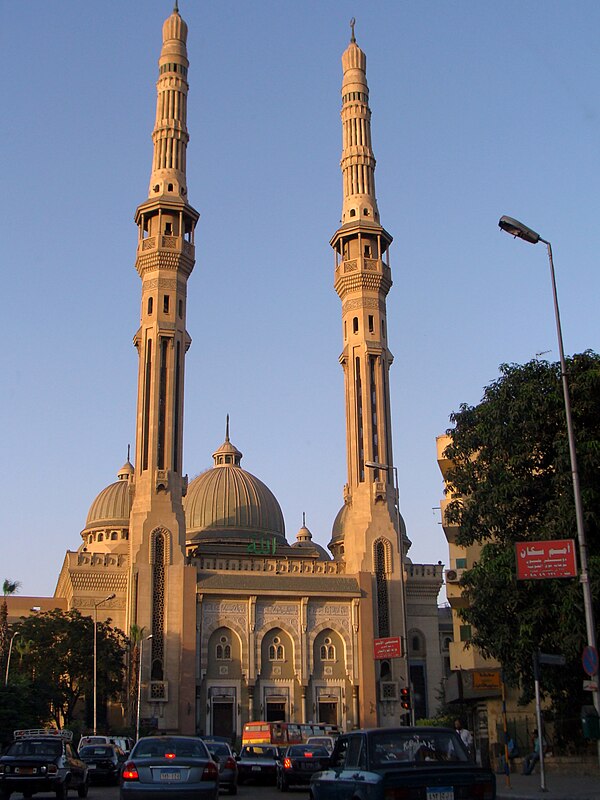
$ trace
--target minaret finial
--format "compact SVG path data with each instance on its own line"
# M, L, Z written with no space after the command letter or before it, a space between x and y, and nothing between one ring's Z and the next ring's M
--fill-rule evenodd
M227 414L226 417L226 432L225 441L228 442L229 442L229 414Z
M305 512L303 512L302 515L302 527L305 527Z
M173 12L178 14L179 13L178 4L178 0L175 0L174 5Z
M351 43L356 43L355 32L355 27L356 21L354 17L352 17L350 21L351 33Z

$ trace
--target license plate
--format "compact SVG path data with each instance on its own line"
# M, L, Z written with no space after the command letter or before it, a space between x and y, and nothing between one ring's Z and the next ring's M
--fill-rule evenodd
M454 794L453 787L426 787L426 800L454 800Z
M262 766L252 766L252 771L255 772L260 772L262 768L260 767Z
M88 769L91 770L95 770L97 767L97 765L95 764L88 764Z
M165 769L161 769L160 776L160 781L176 781L181 779L181 774L180 770L176 769L171 770Z
M29 767L17 767L15 768L15 772L16 774L25 775L30 775L37 774L37 768Z

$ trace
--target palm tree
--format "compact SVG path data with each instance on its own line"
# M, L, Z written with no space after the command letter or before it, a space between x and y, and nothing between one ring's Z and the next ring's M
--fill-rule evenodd
M145 627L133 623L130 628L129 645L130 645L128 671L128 695L127 699L128 717L131 725L133 726L137 709L138 680L141 643L145 635Z
M4 674L8 652L10 637L8 625L8 612L7 597L19 591L21 584L19 581L12 581L5 579L3 583L3 601L0 607L0 674Z

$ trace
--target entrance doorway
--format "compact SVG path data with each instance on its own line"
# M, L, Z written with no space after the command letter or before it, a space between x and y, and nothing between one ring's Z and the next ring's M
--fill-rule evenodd
M333 725L338 725L337 700L319 700L318 707L318 722Z
M272 700L267 698L266 705L266 721L271 722L286 721L286 702L281 700Z
M233 717L234 705L232 699L213 699L212 708L212 735L227 737L230 741L236 732Z

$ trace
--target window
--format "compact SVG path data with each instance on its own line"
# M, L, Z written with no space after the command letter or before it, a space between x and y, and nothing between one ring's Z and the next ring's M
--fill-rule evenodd
M98 541L103 541L104 537L105 536L101 533L99 533L98 536Z
M355 209L351 209L350 212L350 216L352 217L356 216L356 211Z
M170 298L169 295L164 295L163 302L163 307L164 313L169 313Z
M364 245L364 256L367 258L371 258L372 252L371 247L369 244L365 244L367 245Z
M171 192L173 191L173 185L174 184L170 183L168 185L168 191Z
M373 333L374 331L374 316L369 314L368 319L368 323L369 333Z
M332 643L331 637L326 637L323 644L320 648L320 659L323 661L335 661L335 647Z
M467 567L467 558L457 558L456 561L456 568L459 569L466 569Z
M460 625L460 641L465 642L471 639L471 625Z
M358 333L358 317L354 317L353 320L353 333Z
M183 302L180 298L178 305L178 310L179 318L182 318L183 316Z
M352 768L356 767L361 768L365 768L365 755L363 745L363 737L358 735L350 737L348 749L346 756L345 763L345 768Z
M231 646L227 636L221 636L219 642L216 647L216 660L231 660Z
M148 315L152 315L153 311L153 298L149 296L147 304L147 311Z
M269 647L269 661L284 661L284 648L279 637L275 636L272 641Z
M170 236L173 234L172 223L170 222L166 222L165 225L165 232L164 230L165 235Z

